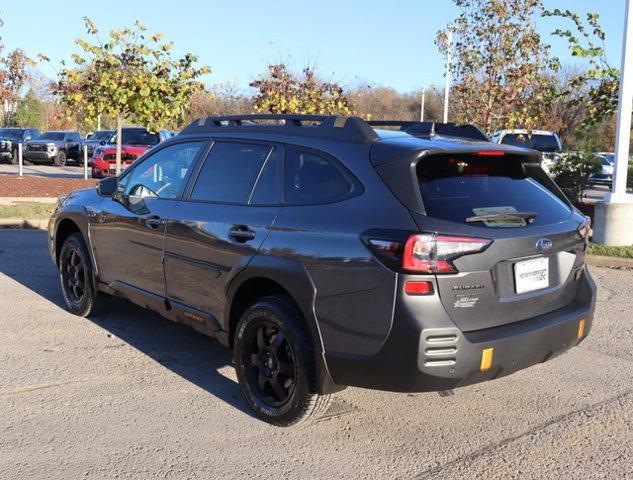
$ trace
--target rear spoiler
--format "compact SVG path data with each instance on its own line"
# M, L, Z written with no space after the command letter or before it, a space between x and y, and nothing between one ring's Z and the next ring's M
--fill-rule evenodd
M420 138L431 138L437 135L479 141L490 142L489 138L478 128L474 125L466 124L444 123L432 122L401 121L383 120L373 120L366 122L373 127L398 127L399 130Z

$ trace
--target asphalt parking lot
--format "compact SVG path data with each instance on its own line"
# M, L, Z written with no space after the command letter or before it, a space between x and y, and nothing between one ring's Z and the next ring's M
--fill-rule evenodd
M64 479L75 478L420 478L633 478L633 272L594 268L593 275L599 286L596 321L590 336L582 345L552 361L498 380L457 390L454 396L442 398L435 394L398 394L349 388L337 395L336 412L310 426L287 430L266 425L252 417L236 382L229 351L212 340L118 299L106 313L91 320L74 317L62 310L56 272L48 257L44 231L0 231L0 402L0 476L7 479L30 478Z

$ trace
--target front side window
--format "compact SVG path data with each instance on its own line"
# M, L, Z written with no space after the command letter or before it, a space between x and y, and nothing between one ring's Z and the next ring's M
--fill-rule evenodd
M191 200L197 200L223 203L248 204L255 183L258 178L266 160L271 152L272 147L267 145L226 142L215 142L199 174L191 195Z
M162 198L171 199L176 198L183 187L186 176L204 142L188 142L175 144L160 150L146 159L127 175L122 178L119 184L119 190L123 193L130 196Z
M346 197L352 190L353 184L335 164L327 158L312 151L290 146L286 148L285 163L285 204L290 205L312 205L336 202Z

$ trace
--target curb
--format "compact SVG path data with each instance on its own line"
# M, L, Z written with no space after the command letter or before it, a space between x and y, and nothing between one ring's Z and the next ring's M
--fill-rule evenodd
M5 219L0 219L0 229L6 228L7 229L35 229L46 230L48 225L48 219L28 219L10 218Z
M633 270L633 259L625 258L614 257L594 255L586 255L586 264L595 267L610 268L614 269L629 270Z
M10 206L17 205L23 203L37 203L54 204L58 201L58 197L0 197L0 205L6 205Z

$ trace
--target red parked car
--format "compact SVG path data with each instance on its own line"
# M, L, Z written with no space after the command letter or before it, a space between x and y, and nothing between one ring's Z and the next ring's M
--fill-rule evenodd
M146 151L172 135L167 130L161 130L156 133L150 133L145 127L124 127L122 130L122 151L121 166L123 171ZM116 175L116 134L114 134L107 143L96 148L91 159L92 173L92 178L102 178Z

